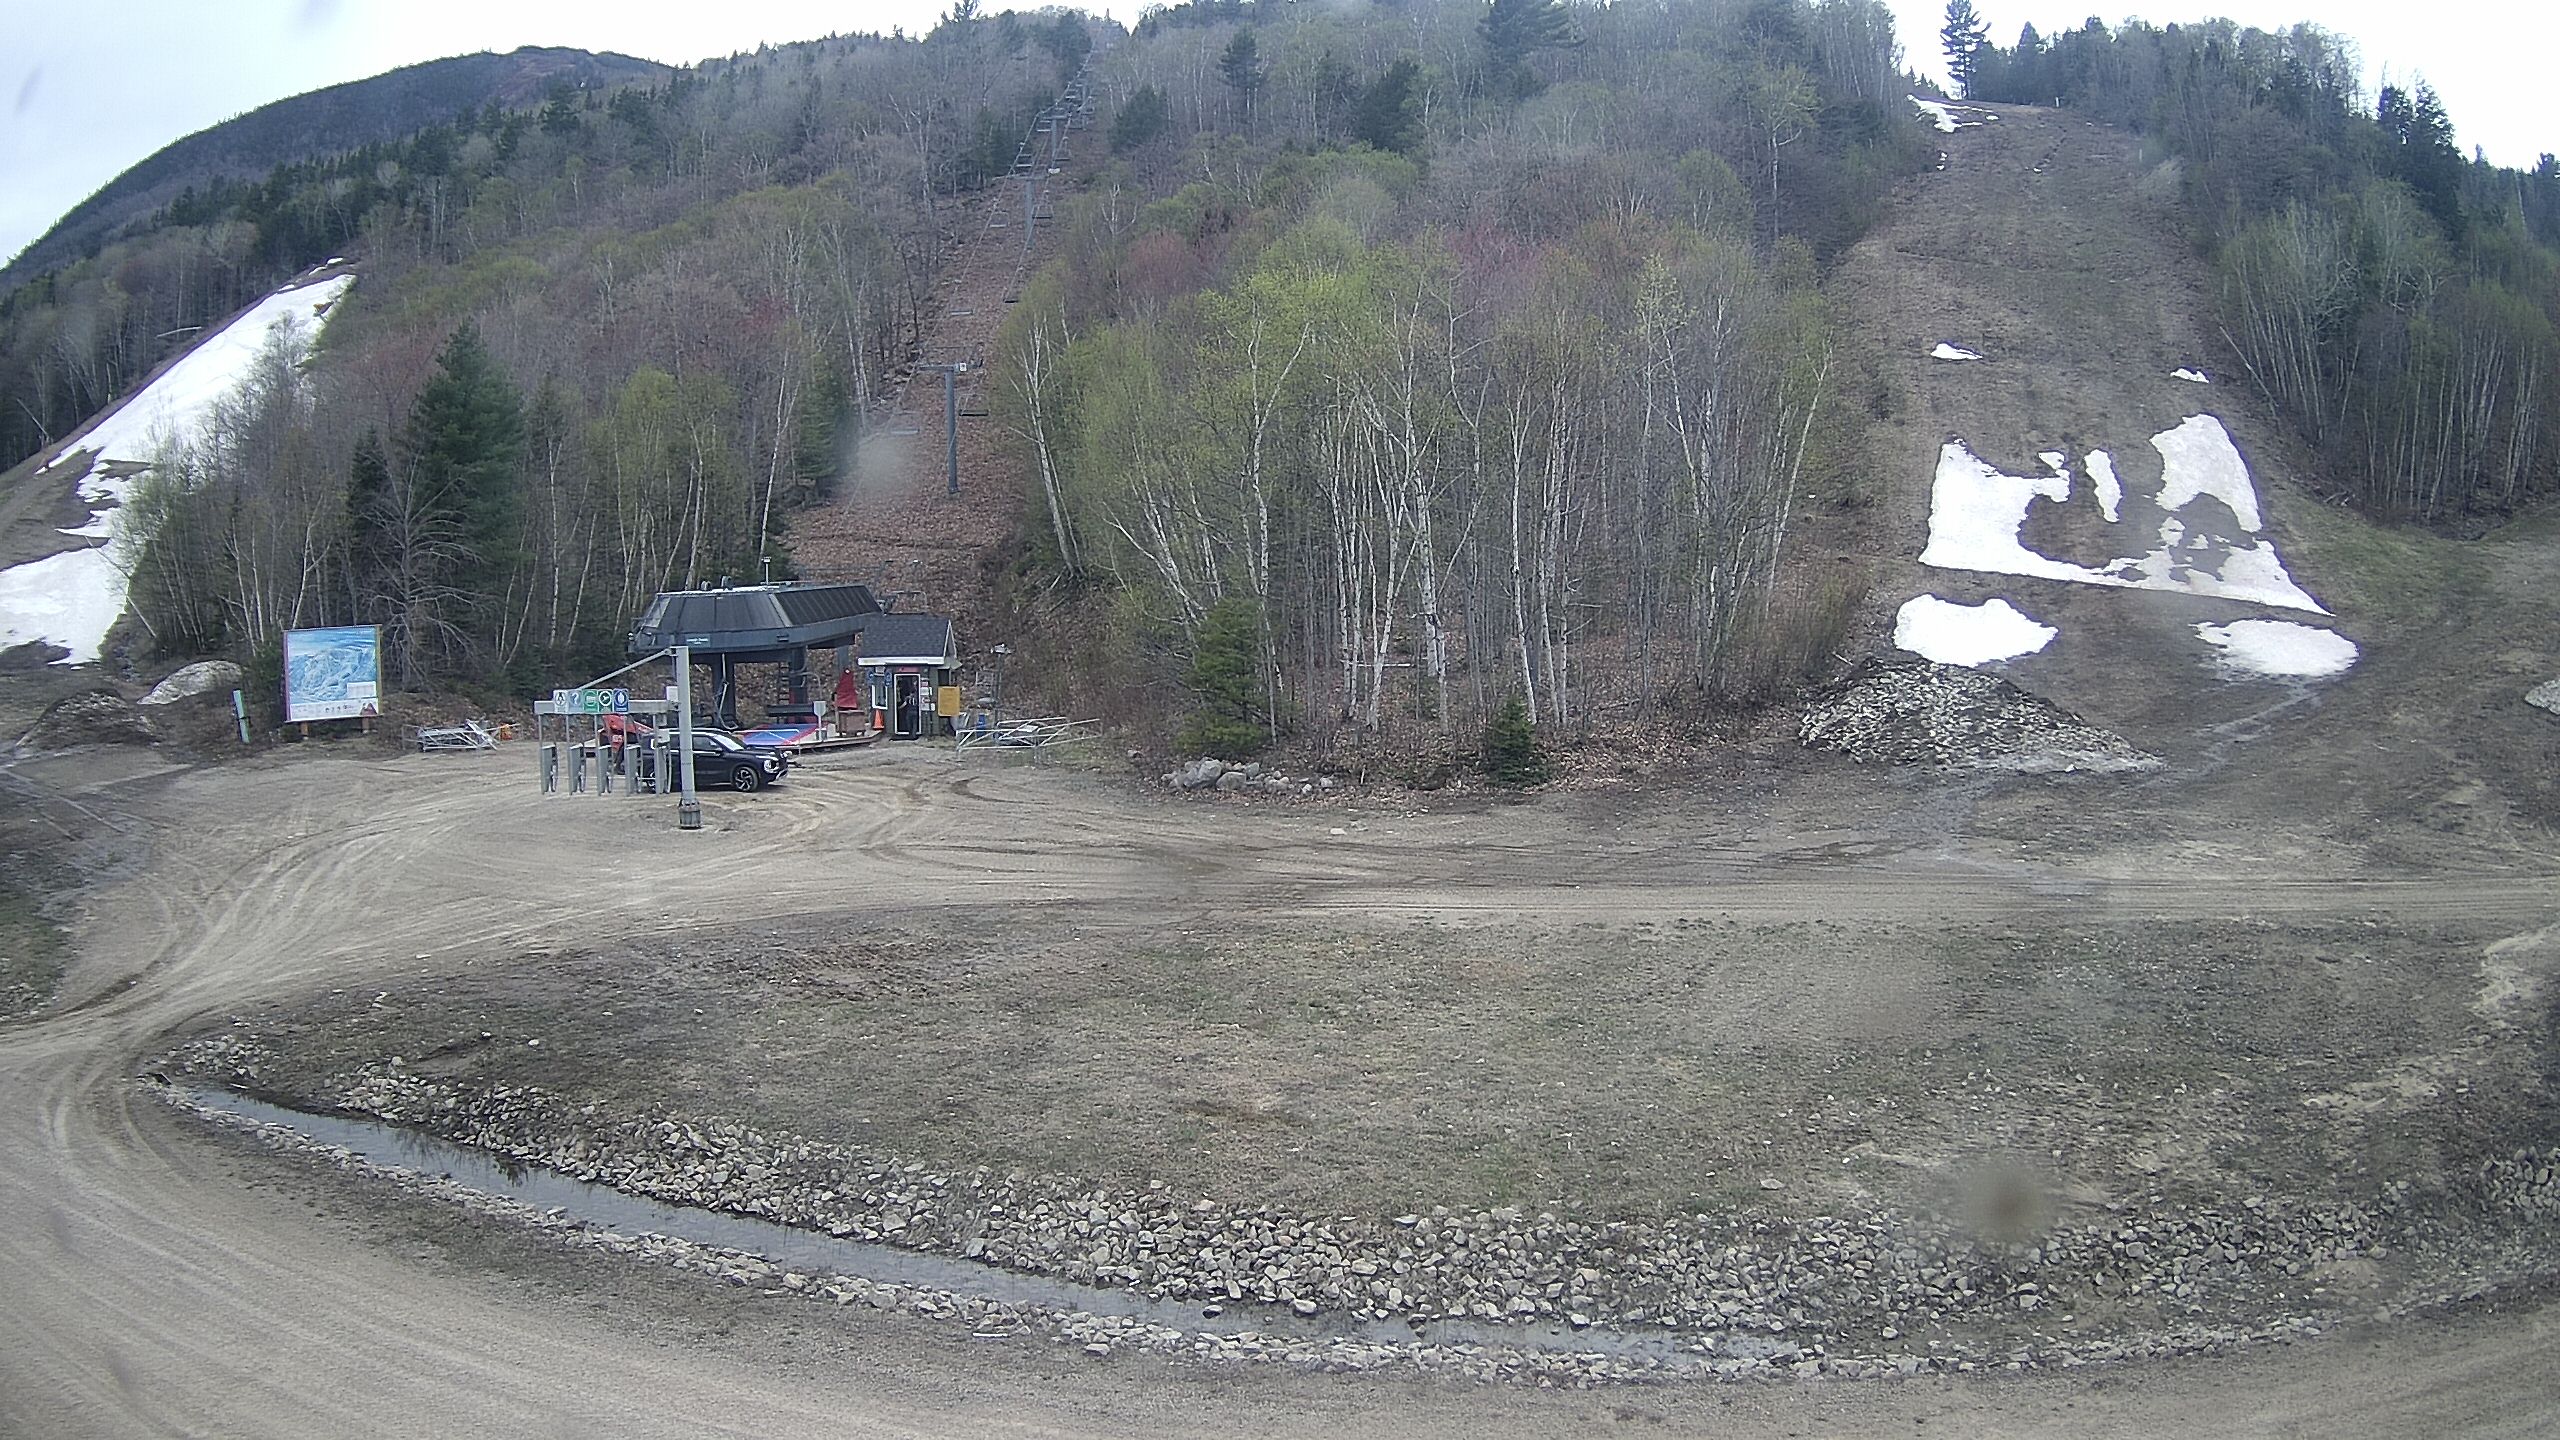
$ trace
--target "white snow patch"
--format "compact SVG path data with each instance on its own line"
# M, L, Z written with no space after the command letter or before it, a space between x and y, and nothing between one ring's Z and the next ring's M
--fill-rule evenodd
M1953 133L1963 128L1971 128L1999 118L1987 112L1969 107L1957 106L1912 95L1908 99L1943 133Z
M2316 678L2341 674L2355 663L2360 652L2354 643L2336 632L2293 622L2250 619L2222 625L2203 623L2195 627L2198 636L2221 651L2221 662L2231 668L2269 677Z
M2170 430L2153 436L2150 443L2163 455L2165 474L2160 503L2165 510L2181 511L2199 497L2210 495L2224 502L2244 529L2254 534L2263 527L2253 484L2243 461L2219 421L2208 415L2195 415Z
M2206 374L2190 368L2179 368L2171 372L2173 378L2200 384L2211 384L2209 378Z
M1919 560L1934 567L2004 573L2051 579L2114 583L2078 565L2054 560L2026 549L2017 536L2033 500L2040 497L2060 504L2069 500L2070 480L2066 472L2046 477L2006 476L1975 456L1960 440L1944 444L1934 483L1929 541Z
M2057 635L2057 628L2038 623L1997 597L1975 607L1951 602L1926 593L1905 603L1898 613L1895 628L1895 646L1941 664L1977 666L2042 651Z
M2035 498L2067 503L2070 485L2066 456L2053 450L2039 456L2054 474L2035 478L2004 475L1973 455L1960 440L1943 445L1933 489L1930 537L1920 562L1937 567L2004 573L2116 587L2182 592L2325 614L2329 612L2290 578L2271 542L2258 535L2263 523L2246 466L2221 425L2212 416L2197 415L2151 439L2164 461L2158 546L2097 569L2044 556L2026 548L2017 535ZM2124 488L2105 452L2093 452L2090 464L2103 516L2118 524ZM2188 508L2210 496L2219 507Z
M98 659L105 634L124 610L128 574L118 565L113 544L59 553L0 572L0 649L43 640L71 650L64 663L84 663Z
M163 444L188 441L218 403L230 397L249 374L273 327L290 319L299 325L299 341L307 346L319 320L355 281L343 274L325 281L279 290L204 340L118 409L67 446L60 458L87 451L92 465L76 492L93 507L89 521L61 533L105 542L0 571L0 649L39 639L67 648L66 665L97 660L106 633L125 608L126 584L140 538L127 531L124 506L138 480L137 473L103 474L116 461L142 467L155 460Z
M2103 519L2110 524L2119 523L2122 494L2122 485L2113 467L2111 454L2102 450L2093 450L2086 456L2086 463Z
M1931 358L1946 361L1978 361L1984 359L1981 354L1957 347L1949 343L1941 342L1931 351Z

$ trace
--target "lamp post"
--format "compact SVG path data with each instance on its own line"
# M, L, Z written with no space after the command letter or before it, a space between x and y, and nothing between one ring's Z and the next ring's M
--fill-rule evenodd
M995 660L994 704L993 722L996 726L1001 727L1002 705L1002 664L1004 658L1013 652L1009 644L998 643L991 652Z
M691 651L689 646L679 645L674 648L677 711L679 792L678 823L682 830L699 830L702 824L701 809L696 786L696 773L693 737L691 679Z

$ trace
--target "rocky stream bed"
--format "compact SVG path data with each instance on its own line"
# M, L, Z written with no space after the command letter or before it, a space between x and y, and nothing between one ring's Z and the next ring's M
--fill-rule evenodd
M1559 1384L1696 1375L1886 1375L1989 1367L2064 1366L2203 1351L2393 1319L2548 1275L2560 1246L2560 1147L2502 1155L2459 1175L2388 1182L2369 1204L2299 1207L2277 1196L2243 1196L2217 1209L2123 1206L1996 1239L1911 1213L1789 1216L1779 1192L1749 1212L1605 1222L1511 1208L1374 1217L1320 1215L1183 1196L1161 1184L1121 1191L1055 1176L932 1169L923 1162L672 1111L619 1115L529 1086L461 1087L409 1072L395 1059L340 1075L315 1093L275 1097L301 1109L375 1119L626 1194L982 1264L998 1274L1059 1280L1054 1303L793 1269L756 1252L607 1229L360 1157L275 1124L243 1119L174 1087L164 1093L208 1120L591 1245L782 1292L1010 1329L1032 1326L1101 1355L1117 1347L1352 1369L1404 1366ZM220 1032L180 1047L163 1066L182 1081L268 1095L262 1045ZM1163 1305L1139 1315L1094 1313L1074 1301L1081 1286L1175 1304L1217 1326L1164 1323Z

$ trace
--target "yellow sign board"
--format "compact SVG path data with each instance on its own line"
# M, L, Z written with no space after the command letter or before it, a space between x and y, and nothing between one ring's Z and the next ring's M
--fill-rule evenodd
M936 715L943 718L959 717L964 708L961 687L952 685L937 686L936 701Z

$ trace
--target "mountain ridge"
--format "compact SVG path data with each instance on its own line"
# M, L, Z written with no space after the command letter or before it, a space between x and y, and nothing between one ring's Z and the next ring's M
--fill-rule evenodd
M189 191L221 180L254 180L282 165L396 138L485 104L527 104L558 84L584 88L663 78L671 67L610 52L527 46L503 54L488 51L431 60L273 101L173 141L125 170L66 213L0 269L0 293L90 253L124 229L157 213Z

